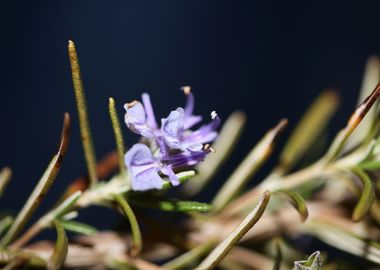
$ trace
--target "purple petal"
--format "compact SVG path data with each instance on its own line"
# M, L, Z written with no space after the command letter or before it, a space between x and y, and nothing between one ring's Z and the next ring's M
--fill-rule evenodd
M180 183L177 176L176 175L173 170L171 166L166 166L161 169L161 171L162 173L168 176L170 181L173 186L178 186Z
M156 168L153 168L146 170L137 175L132 177L132 189L136 191L144 191L154 189L161 189L163 184L163 181L161 177L160 177Z
M153 109L151 102L150 97L147 93L145 93L142 95L142 99L146 113L147 119L147 123L151 128L156 129L157 129L157 124Z
M194 116L192 115L188 117L185 117L184 122L184 130L189 129L195 125L202 121L202 117L200 116Z
M125 105L124 107L126 111L125 118L125 122L128 128L135 133L136 133L148 138L152 137L154 132L153 131L149 126L148 128L146 121L147 121L146 116L145 110L143 106L140 102L136 101L133 102Z
M146 145L142 144L136 144L125 154L125 163L132 176L132 189L141 191L151 189L158 189L162 187L163 182L161 178L158 173L159 169L159 166L155 160L150 150Z
M166 119L162 119L162 131L166 144L170 147L176 149L180 149L180 138L182 134L183 128L184 111L183 108L178 108L174 111L172 111Z
M214 111L212 114L212 118L213 118L211 122L207 124L202 126L197 130L189 134L184 136L183 140L183 144L186 145L191 145L195 143L200 144L211 142L216 138L218 134L216 130L217 128L220 124L220 119Z
M201 121L202 119L202 117L200 116L196 116L192 115L193 113L195 100L193 95L189 86L185 86L180 89L185 93L185 94L187 98L186 103L184 110L184 129L188 129L190 128Z
M193 166L204 160L204 159L209 152L210 151L202 151L204 150L196 152L191 152L189 151L176 154L170 156L165 158L165 163L168 164L174 169L186 167Z

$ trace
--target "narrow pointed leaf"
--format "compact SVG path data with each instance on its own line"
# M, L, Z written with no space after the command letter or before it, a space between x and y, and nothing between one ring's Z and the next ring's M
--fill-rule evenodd
M248 155L238 167L227 180L226 182L216 195L213 201L214 211L219 211L243 189L246 184L251 178L258 170L268 158L272 152L274 147L274 143L281 131L283 130L287 123L287 120L281 120L273 129L269 130L256 146L254 147Z
M142 239L140 230L139 225L137 221L137 219L132 209L124 197L123 198L120 194L114 196L115 199L119 206L122 208L123 212L128 219L131 227L133 241L133 245L131 248L131 256L135 256L140 253L140 252L142 248Z
M59 222L63 227L65 230L80 234L88 235L92 235L96 233L97 233L97 229L95 227L79 222L71 220L59 220Z
M220 262L228 253L240 240L259 220L263 214L266 207L270 198L270 194L267 190L262 196L259 201L257 205L239 225L235 228L233 232L226 237L225 240L220 243L205 259L199 266L194 269L198 270L207 270L214 269Z
M380 161L367 161L369 162L364 162L358 165L361 169L366 170L376 170L380 169Z
M366 173L362 170L358 168L354 168L353 171L359 178L362 182L363 186L362 192L358 201L355 207L352 215L352 219L355 221L359 221L361 220L366 216L370 209L375 198L375 194L372 182Z
M380 94L380 83L376 85L376 86L369 96L360 104L351 116L345 128L339 132L325 156L324 161L328 163L336 158L341 152L346 142L352 133L355 129L360 123L374 104L378 98Z
M135 197L130 199L132 203L143 207L160 209L164 211L187 212L206 212L211 211L213 207L210 204L193 201L188 201L168 200L157 197L150 197L145 194L144 196L139 198Z
M244 113L239 111L236 111L227 119L222 128L216 140L212 146L216 152L215 154L210 154L205 161L199 164L196 168L197 173L193 180L187 183L184 187L187 195L192 196L200 192L216 174L230 155L239 139L245 125L246 117Z
M291 135L280 156L279 165L278 169L282 174L287 172L293 168L311 146L324 130L333 114L334 114L337 108L339 99L336 93L331 90L329 90L322 93L314 102L305 114Z
M74 205L81 195L82 193L81 191L77 191L74 193L57 206L56 208L52 210L49 214L52 218L53 219L59 218L64 215L71 211Z
M300 215L302 221L304 221L307 219L308 215L308 211L306 203L302 196L298 193L294 191L285 189L282 189L277 192L279 192L287 196L287 197L290 201L293 207L297 210Z
M74 42L69 41L68 46L69 59L71 65L72 77L75 95L78 113L79 119L80 130L85 158L89 177L91 185L95 185L97 181L96 168L96 158L90 127L87 109L87 105L86 98L82 81L80 68L79 61L77 53Z
M319 251L315 251L307 260L302 261L298 261L294 262L294 270L322 270L322 259Z
M0 236L4 235L4 234L8 229L11 225L13 221L14 220L12 216L7 216L3 217L0 221Z
M24 227L43 199L47 193L54 181L60 169L63 159L65 152L66 152L69 140L70 126L70 117L66 112L64 119L63 129L62 130L61 141L58 152L53 158L36 186L21 210L17 216L11 227L8 231L6 235L2 238L0 244L0 248L4 247L10 243Z
M1 198L11 178L12 174L12 172L10 168L8 167L4 167L0 172L0 198Z
M124 175L126 172L126 166L124 162L125 146L122 133L121 128L120 122L118 117L115 105L115 101L111 96L109 99L109 113L114 133L114 135L116 143L116 147L118 155L119 167L120 174Z
M358 106L370 93L370 92L376 85L380 80L380 61L378 57L372 55L367 61L364 73L363 78L360 94L358 101ZM364 118L359 127L355 129L355 130L348 140L344 148L346 149L350 149L355 146L364 141L371 129L375 120L377 112L377 108L375 108L368 112L366 117ZM377 107L378 103L377 101L375 106Z
M48 269L51 270L56 270L61 269L67 256L68 250L68 241L66 233L61 223L55 220L54 224L57 232L57 239L56 241L54 250L52 255L50 259Z

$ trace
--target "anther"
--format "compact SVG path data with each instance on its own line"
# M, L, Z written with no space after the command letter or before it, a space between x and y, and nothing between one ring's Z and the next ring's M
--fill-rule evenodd
M182 90L184 93L186 95L190 94L191 90L191 87L189 86L184 86L183 85Z

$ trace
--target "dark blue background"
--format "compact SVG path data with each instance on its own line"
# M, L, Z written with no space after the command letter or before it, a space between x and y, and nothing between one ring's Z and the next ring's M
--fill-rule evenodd
M116 1L2 1L0 10L1 48L0 79L0 166L9 165L14 171L14 177L1 203L1 207L17 211L30 193L57 147L63 112L69 111L73 118L72 138L67 157L57 181L41 207L46 211L70 181L85 172L66 47L68 39L73 39L76 43L81 63L95 144L99 158L115 146L107 110L108 96L115 97L121 117L123 103L139 98L141 91L148 91L151 95L157 114L163 117L172 109L184 103L184 98L178 90L180 86L191 85L196 96L196 111L206 116L214 109L225 119L233 110L240 109L248 113L248 126L226 173L243 157L261 136L282 117L289 117L291 128L320 91L328 87L336 87L342 95L341 110L334 122L334 128L342 127L355 104L365 61L370 54L380 54L380 19L378 2L354 1L322 1L290 3L286 1ZM108 211L96 209L86 213L99 220L90 222L100 227L107 224ZM125 129L126 144L131 145L136 139ZM217 186L225 179L220 174Z

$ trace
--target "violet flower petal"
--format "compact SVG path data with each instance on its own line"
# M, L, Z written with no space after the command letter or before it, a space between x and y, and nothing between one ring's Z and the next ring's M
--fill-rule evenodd
M165 142L168 146L175 149L179 149L181 148L180 143L180 138L183 131L184 109L179 107L174 111L172 111L166 119L162 119L162 131Z
M171 166L170 165L168 166L164 166L161 170L162 173L168 176L170 181L173 186L178 186L180 183L178 178L174 172Z
M149 138L153 136L154 135L154 131L147 125L147 119L144 107L143 106L140 102L136 101L133 102L125 105L124 107L126 111L125 118L125 122L128 128L133 132Z
M128 169L132 176L132 189L141 191L145 190L154 189L160 189L163 184L163 179L158 175L159 170L159 166L155 160L149 148L145 145L140 143L135 145L125 154L125 163Z
M191 91L191 89L189 86L185 86L180 89L185 93L187 99L186 102L186 104L184 110L184 128L185 130L190 128L198 123L202 120L202 117L200 116L194 116L193 113L195 100L194 102L194 96Z
M157 129L157 124L153 108L151 102L149 94L145 93L143 94L142 95L142 99L146 114L147 120L146 120L148 125L152 128L155 129Z

